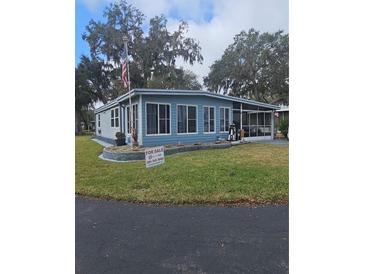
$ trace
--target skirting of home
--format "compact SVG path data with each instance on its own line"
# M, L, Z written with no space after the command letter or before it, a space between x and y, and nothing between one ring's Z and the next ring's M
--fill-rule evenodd
M169 148L165 148L165 155L173 155L171 154L186 152L199 150L216 149L221 149L228 148L235 145L247 143L243 142L236 141L238 142L228 142L216 144L217 143L207 144L201 144L191 145L177 146ZM143 150L137 151L113 151L113 148L104 148L101 158L107 160L122 162L141 160L145 160L145 153Z

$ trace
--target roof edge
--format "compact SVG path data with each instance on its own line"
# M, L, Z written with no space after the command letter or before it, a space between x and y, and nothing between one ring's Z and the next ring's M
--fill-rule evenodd
M188 96L199 95L213 97L221 99L229 100L244 103L251 105L262 107L270 108L274 110L278 110L281 108L278 106L253 100L247 99L226 95L218 94L213 92L201 90L187 90L175 89L177 90L171 89L154 89L136 88L127 93L122 95L100 107L94 110L95 114L99 113L119 104L121 102L126 100L130 93L132 97L139 94L147 93L147 92L151 95L190 95Z

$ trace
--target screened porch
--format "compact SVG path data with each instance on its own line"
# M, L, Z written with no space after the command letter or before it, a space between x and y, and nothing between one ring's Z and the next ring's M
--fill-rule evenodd
M237 130L244 130L244 138L250 140L268 139L272 139L274 134L273 125L273 110L267 108L261 107L257 107L249 105L243 103L233 102L233 122L235 125Z

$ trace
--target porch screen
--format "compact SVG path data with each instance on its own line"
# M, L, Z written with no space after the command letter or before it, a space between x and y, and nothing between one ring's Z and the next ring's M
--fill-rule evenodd
M272 115L271 111L254 111L250 112L242 112L242 127L245 131L245 137L252 137L271 136L271 115Z

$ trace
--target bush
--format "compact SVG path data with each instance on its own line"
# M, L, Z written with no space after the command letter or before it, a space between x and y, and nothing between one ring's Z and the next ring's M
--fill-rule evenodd
M117 132L115 135L117 139L125 139L125 134L121 132Z
M115 135L117 139L116 140L116 144L117 146L121 146L125 145L125 134L121 132L117 132Z
M287 119L282 119L279 124L279 129L281 133L286 137L284 138L288 138L287 134L288 135L289 124L289 120Z

